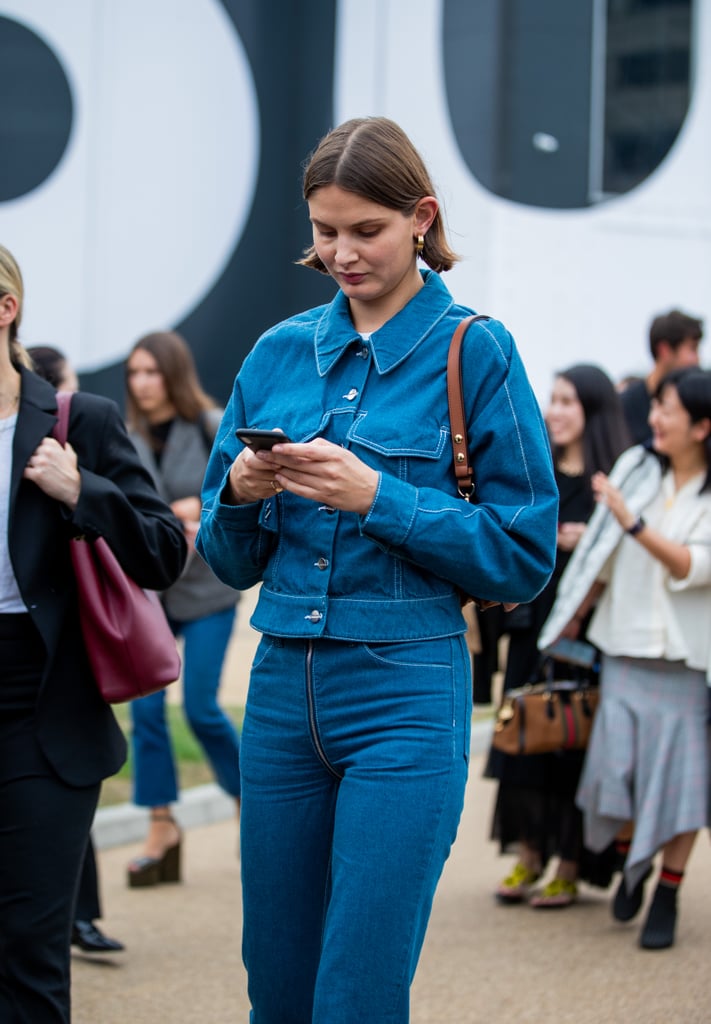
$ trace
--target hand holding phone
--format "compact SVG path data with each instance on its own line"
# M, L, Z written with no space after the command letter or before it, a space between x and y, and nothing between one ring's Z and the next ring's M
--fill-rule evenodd
M238 439L241 441L253 451L264 450L271 450L274 444L281 443L290 443L290 438L280 430L267 430L252 428L238 428L235 432Z

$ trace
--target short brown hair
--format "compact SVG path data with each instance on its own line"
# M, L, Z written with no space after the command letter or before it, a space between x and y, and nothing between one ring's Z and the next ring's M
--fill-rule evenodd
M421 157L404 131L394 122L384 117L367 117L352 119L331 130L321 141L308 160L303 177L303 195L306 200L320 188L333 185L406 215L412 213L421 198L436 194L429 174ZM441 210L438 210L434 220L424 239L423 261L437 272L449 270L459 258L448 245ZM298 262L302 265L327 273L312 244Z
M675 309L667 313L656 316L650 325L649 336L650 349L652 356L656 361L659 343L665 341L675 350L688 338L699 342L703 335L703 321Z

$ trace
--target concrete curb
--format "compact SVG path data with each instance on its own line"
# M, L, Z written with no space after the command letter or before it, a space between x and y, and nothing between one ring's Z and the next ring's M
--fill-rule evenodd
M147 831L148 809L126 803L97 810L92 833L95 845L100 850L142 841ZM214 783L181 790L175 813L182 827L188 829L227 820L235 815L235 801ZM489 747L493 721L479 721L472 724L471 755L483 754Z
M142 841L147 831L149 810L127 803L100 809L96 813L92 833L95 845L99 850ZM182 827L187 829L225 820L235 815L235 801L214 783L181 790L175 809L175 814Z

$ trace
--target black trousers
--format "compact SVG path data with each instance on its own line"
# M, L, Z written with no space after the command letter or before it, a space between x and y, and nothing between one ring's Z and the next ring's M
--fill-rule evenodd
M94 921L102 916L100 901L98 873L94 846L90 837L83 861L80 877L74 918L78 920L89 921Z
M11 616L16 621L8 625L9 616L0 616L0 1023L5 1024L70 1024L70 937L79 876L101 787L72 788L57 777L36 742L31 696L39 684L43 648L26 616Z

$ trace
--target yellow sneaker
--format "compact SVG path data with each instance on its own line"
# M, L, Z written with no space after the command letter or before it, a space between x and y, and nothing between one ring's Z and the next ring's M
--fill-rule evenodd
M496 899L503 903L512 904L523 902L526 898L531 887L540 878L540 872L536 872L528 868L519 861L508 876L502 880L495 893Z

